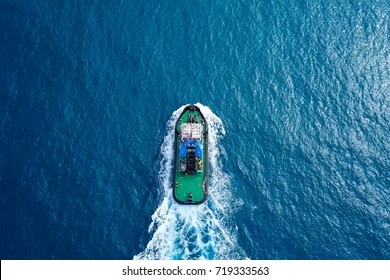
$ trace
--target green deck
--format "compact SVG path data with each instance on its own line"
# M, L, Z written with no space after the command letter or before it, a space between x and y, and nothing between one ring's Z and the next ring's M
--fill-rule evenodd
M203 201L205 197L205 191L203 187L207 174L207 139L202 133L202 137L201 141L203 154L202 152L202 171L192 175L187 175L180 171L179 162L179 147L181 143L181 135L176 135L177 139L176 144L176 167L174 190L174 194L177 200L180 202L186 203L188 193L192 193L192 200L195 204ZM181 131L181 124L186 123L189 115L192 117L195 116L198 123L201 123L202 119L201 115L197 112L191 111L186 111L181 117L177 125L176 129ZM203 125L203 131L207 131L206 125Z

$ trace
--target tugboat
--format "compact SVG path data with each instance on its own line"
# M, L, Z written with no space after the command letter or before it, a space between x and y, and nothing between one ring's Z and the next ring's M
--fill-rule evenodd
M188 105L183 110L176 123L175 128L176 131L175 136L174 147L175 157L174 161L173 192L173 197L176 202L180 204L192 205L204 203L207 198L208 194L207 178L208 174L208 128L206 120L200 110L196 105Z

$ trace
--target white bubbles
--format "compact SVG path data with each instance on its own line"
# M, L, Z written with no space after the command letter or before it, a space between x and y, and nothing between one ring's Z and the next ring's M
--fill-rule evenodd
M221 151L218 140L226 134L221 120L209 108L201 104L197 103L208 123L209 131L209 196L206 202L200 205L180 205L173 201L171 188L174 154L174 126L185 105L174 112L167 124L167 134L161 147L162 159L160 165L159 177L160 187L163 192L163 198L161 204L152 216L152 221L149 227L149 233L152 237L144 251L135 256L134 259L238 259L245 258L245 254L237 245L236 234L232 231L238 228L232 223L230 206L234 202L231 196L230 187L231 177L223 171L220 156Z

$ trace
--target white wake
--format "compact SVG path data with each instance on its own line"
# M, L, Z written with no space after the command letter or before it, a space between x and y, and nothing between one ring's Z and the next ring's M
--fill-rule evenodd
M233 225L231 217L232 213L231 207L234 203L230 191L230 176L222 171L221 154L222 150L219 144L219 139L226 134L221 119L214 114L209 108L199 103L195 104L200 108L208 123L209 131L209 196L206 202L200 205L179 205L173 200L171 187L174 156L174 128L176 121L185 106L181 107L173 113L167 124L167 134L161 147L162 159L160 164L159 181L164 192L164 197L161 204L152 216L152 221L149 227L149 232L152 237L144 251L135 256L134 259L150 259L154 260L175 259L238 259L245 258L245 254L237 245L236 235L237 227Z

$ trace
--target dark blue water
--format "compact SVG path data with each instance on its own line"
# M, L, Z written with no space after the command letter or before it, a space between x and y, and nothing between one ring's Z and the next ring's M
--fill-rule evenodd
M0 259L199 259L390 259L390 51L389 22L390 6L388 1L253 1L93 1L16 1L0 0ZM205 205L185 208L172 202L170 188L172 158L172 126L182 105L198 102L212 125L210 179L210 197Z

